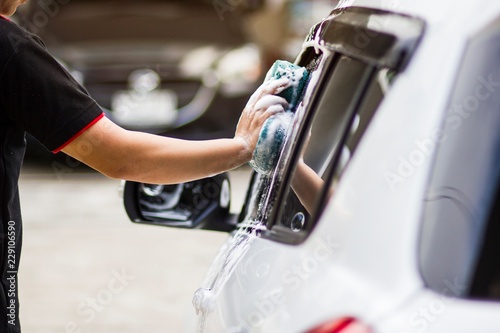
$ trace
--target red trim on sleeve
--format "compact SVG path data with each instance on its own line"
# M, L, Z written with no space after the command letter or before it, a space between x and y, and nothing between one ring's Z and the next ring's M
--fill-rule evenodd
M82 129L78 132L72 137L59 147L51 152L55 154L61 151L65 147L73 141L84 132L104 117L104 113L101 113L101 114L88 124Z
M0 18L5 20L8 21L12 21L7 17L5 17L1 15L0 14Z

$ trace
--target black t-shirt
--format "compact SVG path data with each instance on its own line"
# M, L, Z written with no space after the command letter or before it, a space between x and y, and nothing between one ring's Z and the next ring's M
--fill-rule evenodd
M40 39L7 19L0 17L0 234L0 333L20 333L17 279L17 272L19 263L22 237L22 226L18 190L18 180L25 149L25 133L29 132L50 150L56 152L103 116L102 110L88 94L48 52Z

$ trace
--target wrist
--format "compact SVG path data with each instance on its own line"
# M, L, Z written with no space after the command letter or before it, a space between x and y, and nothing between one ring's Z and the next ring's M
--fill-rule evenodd
M241 161L240 165L247 163L251 160L253 154L253 150L252 150L248 141L245 137L239 136L235 136L233 140L237 143L238 147L239 155Z

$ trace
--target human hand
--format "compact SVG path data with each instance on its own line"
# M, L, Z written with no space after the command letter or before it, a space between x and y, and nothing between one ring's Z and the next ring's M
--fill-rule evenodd
M235 139L242 140L246 147L246 156L250 160L258 140L261 128L266 120L270 117L278 113L283 112L288 108L288 102L283 97L275 96L291 85L290 79L285 78L277 80L269 80L264 82L252 95L249 99L241 115L236 128Z

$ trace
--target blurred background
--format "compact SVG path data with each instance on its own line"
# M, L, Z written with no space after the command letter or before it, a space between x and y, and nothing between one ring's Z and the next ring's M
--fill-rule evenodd
M233 0L33 0L20 7L15 20L22 26L41 37L49 50L87 90L114 122L125 128L182 138L197 139L232 137L239 115L249 97L261 82L267 70L276 59L294 60L311 26L329 13L334 6L333 1ZM54 159L33 138L29 137L28 157Z
M249 97L261 83L267 70L276 59L294 61L311 26L330 13L338 1L312 0L61 0L32 0L20 7L13 21L41 37L49 50L90 93L111 120L125 128L187 139L203 139L232 137L240 114ZM24 219L24 243L20 272L20 315L24 333L65 332L182 332L187 313L192 313L191 300L215 254L228 235L209 231L173 229L132 224L127 218L119 192L120 182L108 179L61 153L53 155L28 135L28 148L20 182L21 200ZM232 211L239 212L251 170L245 166L230 173L233 192Z

